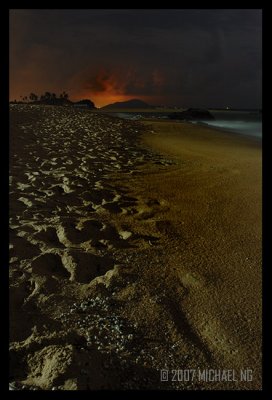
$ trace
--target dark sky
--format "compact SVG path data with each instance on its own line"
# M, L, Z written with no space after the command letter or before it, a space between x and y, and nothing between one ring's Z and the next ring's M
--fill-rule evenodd
M98 106L133 98L140 98L152 104L157 104L202 107L223 107L227 106L249 108L261 107L262 33L262 17L261 10L195 10L10 10L10 98L19 100L20 95L26 95L33 91L38 94L47 91L59 92L66 90L72 99L89 98Z

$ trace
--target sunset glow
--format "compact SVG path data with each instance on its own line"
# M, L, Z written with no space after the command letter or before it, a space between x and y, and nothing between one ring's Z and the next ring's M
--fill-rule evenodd
M107 12L100 10L10 10L10 100L20 100L22 96L27 96L32 92L39 95L47 91L58 94L65 90L73 101L88 97L99 107L113 102L138 98L156 105L208 107L213 105L256 108L261 108L261 65L260 48L261 32L259 28L260 14L247 10L239 12L226 9L222 15L220 10L193 12L189 10L158 10L154 13L147 10L139 10L135 13L127 10L118 10ZM246 17L251 30L242 28Z

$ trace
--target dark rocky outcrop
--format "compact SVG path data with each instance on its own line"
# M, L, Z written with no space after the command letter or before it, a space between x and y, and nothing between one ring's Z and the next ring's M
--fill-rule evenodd
M96 108L94 103L90 100L88 99L84 99L74 103L74 106L87 108L91 109L95 109Z
M187 120L194 120L192 121L199 120L214 120L215 118L208 110L196 108L190 108L182 112L174 112L168 115L169 120L170 119Z

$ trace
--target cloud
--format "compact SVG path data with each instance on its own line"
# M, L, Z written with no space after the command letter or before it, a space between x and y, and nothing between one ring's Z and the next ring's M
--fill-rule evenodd
M11 98L34 91L53 90L57 92L66 90L75 98L88 95L94 100L102 103L108 99L130 96L144 98L150 97L153 103L164 101L169 104L192 105L208 105L216 100L218 106L225 104L226 99L235 106L255 107L261 105L261 10L12 10L10 20L10 86ZM240 88L246 88L246 96Z

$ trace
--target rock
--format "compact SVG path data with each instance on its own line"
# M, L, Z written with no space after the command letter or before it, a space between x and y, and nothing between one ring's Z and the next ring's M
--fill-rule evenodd
M195 108L190 108L185 111L181 112L175 112L168 115L169 120L170 119L187 120L193 120L191 121L200 120L214 120L215 118L208 110Z

